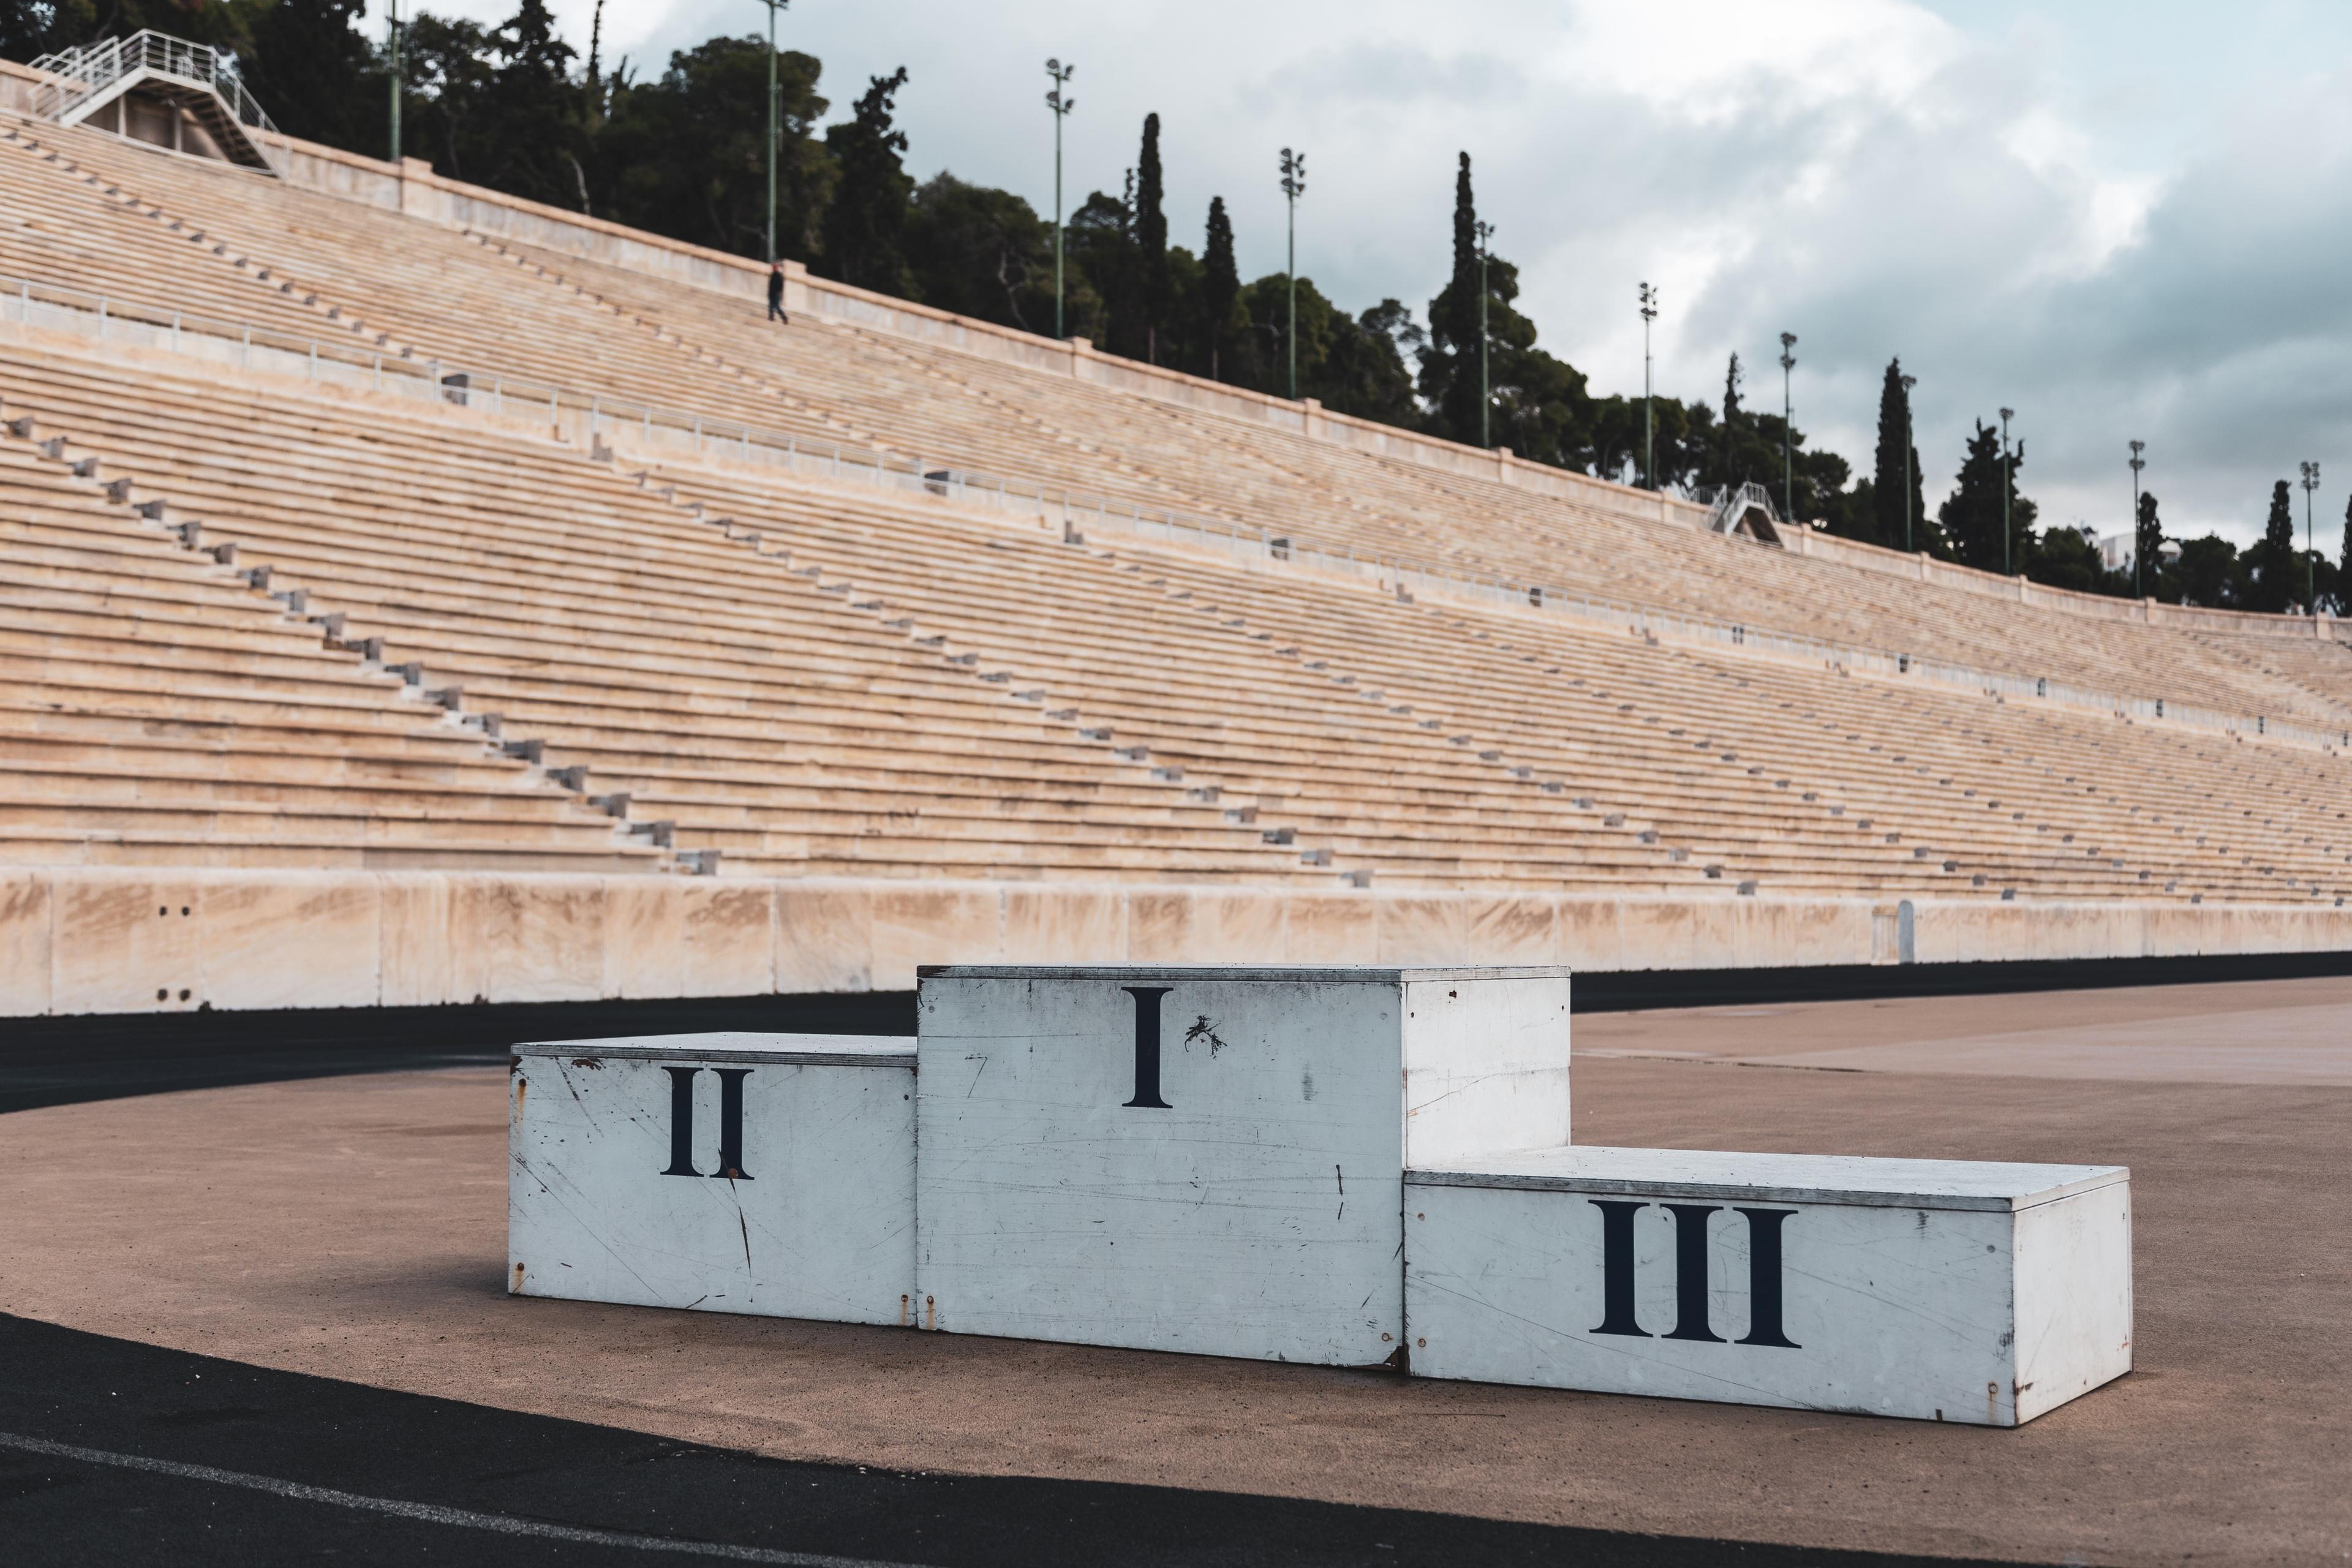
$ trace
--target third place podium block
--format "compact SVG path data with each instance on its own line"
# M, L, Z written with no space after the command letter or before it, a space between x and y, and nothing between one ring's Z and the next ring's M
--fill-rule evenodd
M1559 968L972 966L920 970L917 1138L918 1287L925 1322L955 1331L1324 1363L1399 1363L1405 1324L1400 1224L1402 1170L1563 1142L1569 1135L1569 972Z
M2114 1167L1571 1147L1409 1172L1406 1178L1407 1312L1415 1373L1448 1378L1864 1413L2005 1426L2019 1425L2131 1370L2132 1301L2128 1171Z

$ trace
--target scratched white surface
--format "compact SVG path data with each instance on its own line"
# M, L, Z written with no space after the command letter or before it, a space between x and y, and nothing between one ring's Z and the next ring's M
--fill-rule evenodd
M824 1037L738 1035L541 1043L518 1051L510 1079L509 1288L520 1294L868 1323L907 1321L913 1283L913 1042ZM664 1068L707 1065L750 1069L744 1079L742 1180L665 1175L672 1158L672 1080ZM694 1167L718 1170L720 1081L707 1069L695 1075Z
M1407 1184L1406 1193L1407 1321L1415 1373L1436 1377L2012 1426L2130 1370L2128 1180L2116 1178L2046 1202L1967 1207L1859 1202L1787 1202L1766 1193L1866 1189L1868 1161L1825 1157L1809 1176L1803 1156L1773 1156L1772 1185L1744 1197L1720 1182L1645 1181L1641 1171L1674 1151L1578 1151L1588 1185L1558 1179L1568 1160L1552 1161L1542 1184ZM1737 1343L1752 1327L1748 1224L1735 1205L1791 1210L1780 1226L1783 1333L1797 1348ZM1707 1218L1707 1328L1721 1342L1666 1338L1679 1324L1675 1224L1663 1202L1719 1206ZM1605 1320L1603 1215L1594 1200L1645 1203L1633 1218L1636 1336L1596 1332ZM1885 1190L1916 1199L1925 1162L1888 1162ZM1988 1185L2031 1186L2030 1174L2004 1184L1977 1165L1951 1184L1973 1195ZM1612 1173L1608 1155L1643 1156ZM1682 1155L1698 1163L1744 1157Z
M1399 1216L1409 1124L1428 1124L1431 1144L1458 1153L1481 1147L1480 1126L1502 1146L1565 1137L1568 1115L1565 972L1202 971L1105 969L927 971L919 984L918 1293L941 1330L1344 1365L1382 1362L1396 1351L1403 1313ZM1163 985L1160 1109L1136 1108L1136 1005L1123 985Z

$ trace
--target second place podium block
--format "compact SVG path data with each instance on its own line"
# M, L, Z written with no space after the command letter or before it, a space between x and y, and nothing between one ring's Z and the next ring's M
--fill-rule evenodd
M518 1045L509 1082L509 1290L517 1294L877 1324L913 1324L914 1042L911 1038L717 1033Z

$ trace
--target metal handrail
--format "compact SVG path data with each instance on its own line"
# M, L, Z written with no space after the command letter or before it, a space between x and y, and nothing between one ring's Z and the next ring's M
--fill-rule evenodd
M239 123L274 135L278 129L244 85L234 55L147 28L127 37L113 37L46 55L33 62L33 68L51 74L36 94L35 108L39 118L58 121L124 76L141 68L209 89L221 98Z
M1816 663L1845 671L1917 680L2004 699L2032 700L2128 718L2339 751L2352 750L2352 727L2330 729L2092 690L2046 678L1990 672L1968 666L1709 618L1581 592L1339 549L1236 521L1156 509L803 437L789 433L408 353L385 354L365 342L304 337L0 274L0 320L65 330L348 387L361 387L502 416L544 416L556 427L571 426L592 443L626 432L650 452L662 447L981 506L1058 524L1066 536L1087 528L1108 529L1375 582L1385 591L1444 593L1519 609L1565 614L1645 636Z

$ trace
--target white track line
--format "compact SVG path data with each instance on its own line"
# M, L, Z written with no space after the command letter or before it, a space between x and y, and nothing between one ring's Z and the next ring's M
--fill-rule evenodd
M583 1544L682 1554L793 1568L919 1568L883 1561L697 1542L573 1527L508 1516L365 1495L220 1468L76 1446L0 1431L0 1448L250 1489L289 1499L369 1511L435 1524Z

